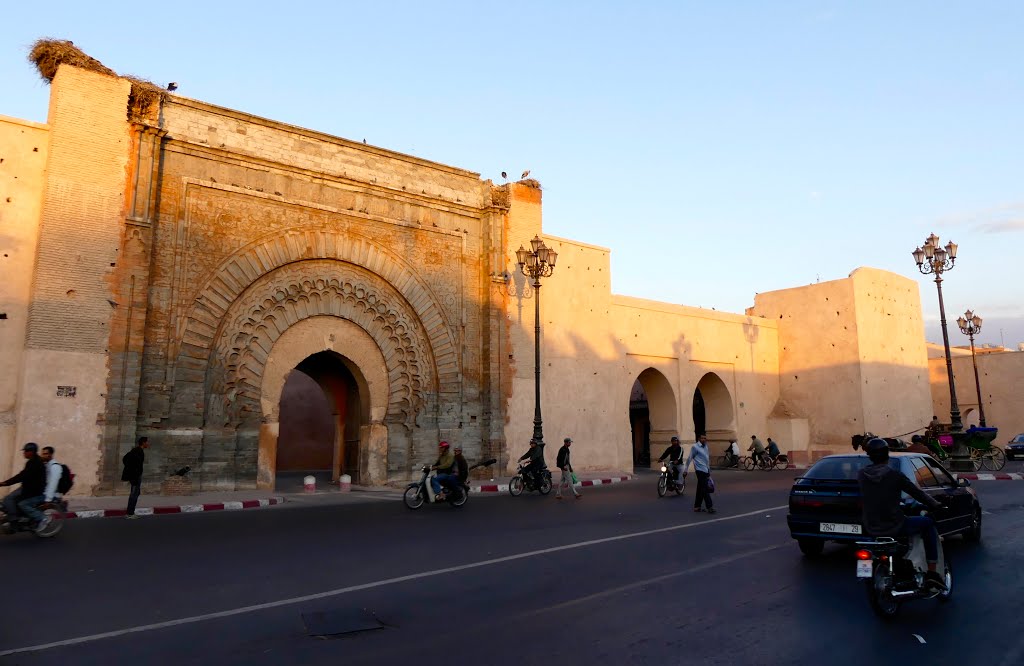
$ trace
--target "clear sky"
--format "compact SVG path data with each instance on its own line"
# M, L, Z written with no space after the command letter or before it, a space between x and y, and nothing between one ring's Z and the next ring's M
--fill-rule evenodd
M499 183L501 170L517 177L526 168L543 184L545 232L611 248L613 292L739 313L752 304L755 293L840 278L862 265L889 270L919 280L929 340L940 341L935 284L918 274L910 253L931 231L960 245L960 258L943 283L952 344L967 343L952 320L969 307L986 319L979 343L1024 343L1021 245L1024 227L1024 2L554 2L246 2L178 0L170 3L51 1L45 3L5 2L0 23L0 114L45 122L48 90L24 56L37 37L67 38L117 72L179 85L178 94L472 170Z

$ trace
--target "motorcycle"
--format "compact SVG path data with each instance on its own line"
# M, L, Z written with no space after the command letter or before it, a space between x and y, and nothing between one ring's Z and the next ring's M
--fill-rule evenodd
M21 516L14 517L9 519L4 512L0 510L0 523L4 523L6 527L5 533L9 535L21 532L31 532L40 538L47 538L55 536L63 528L64 516L68 510L68 502L61 499L40 505L39 509L51 519L48 525L42 530L36 531L28 518Z
M533 473L523 473L529 462L521 461L518 466L516 475L512 477L509 482L509 491L512 496L518 496L522 494L524 490L532 491L537 490L543 495L547 495L552 490L552 476L550 471L546 466L537 472Z
M941 537L939 544L939 556L936 568L943 576L944 590L936 589L926 581L927 566L922 535L915 535L909 538L877 537L869 541L858 541L856 576L864 581L869 604L874 612L884 619L891 619L897 615L902 604L909 600L938 598L940 602L949 602L953 591L952 567L946 558Z
M431 480L438 473L429 465L425 465L420 469L423 474L419 482L409 484L403 495L403 501L408 508L414 510L419 508L426 503L437 503L441 501L446 502L453 507L462 507L468 500L470 489L469 484L461 483L453 487L447 487L443 498L439 498L433 491ZM496 459L490 459L467 467L470 471L479 467L485 467L497 463Z
M685 477L683 477L680 469L680 477L674 481L671 477L672 473L670 465L663 464L660 469L661 473L657 483L658 498L663 497L670 491L675 491L677 495L681 495L685 490Z

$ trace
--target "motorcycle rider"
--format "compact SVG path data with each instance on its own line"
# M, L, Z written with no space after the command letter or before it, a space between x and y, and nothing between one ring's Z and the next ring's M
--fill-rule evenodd
M529 450L517 460L521 461L529 459L529 462L523 470L523 476L531 478L531 485L539 486L538 475L544 467L543 448L536 440L531 438Z
M46 472L46 483L44 494L31 501L31 505L35 508L42 504L51 502L60 497L58 490L59 483L63 473L63 466L54 459L55 449L51 446L45 446L39 451L39 455L45 466ZM36 527L36 531L42 531L48 526L51 520L50 516L45 514Z
M939 540L934 520L929 516L906 516L900 507L901 491L933 510L941 508L941 504L919 488L904 475L889 465L889 448L885 440L875 437L868 441L864 448L873 464L860 470L857 476L863 502L863 520L867 533L872 537L888 536L886 537L921 535L924 542L927 565L926 581L939 590L945 590L943 578L937 571L938 549Z
M47 481L45 464L38 454L38 445L31 442L24 445L22 451L26 462L23 469L20 473L1 483L0 486L9 486L20 483L21 487L7 495L3 501L3 508L8 522L13 523L19 517L19 510L31 521L38 526L45 516L42 512L35 508L41 503L46 489Z
M669 457L671 474L670 479L675 483L679 483L680 476L683 459L683 450L680 443L680 439L676 436L672 436L670 441L670 445L659 458L658 461L662 462Z
M463 449L461 445L455 447L454 452L456 475L459 483L468 488L469 465L463 454Z
M439 442L439 456L432 468L437 471L437 474L431 478L431 486L437 501L444 500L443 488L448 488L453 483L458 483L458 477L452 471L455 465L455 456L450 450L450 444L446 441Z

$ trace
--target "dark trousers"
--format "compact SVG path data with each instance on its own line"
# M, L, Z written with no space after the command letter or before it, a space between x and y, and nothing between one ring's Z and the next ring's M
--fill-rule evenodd
M138 499L141 493L141 480L130 482L130 491L127 509L127 515L134 515Z
M926 556L926 561L932 563L937 562L938 558L938 536L934 521L930 516L912 516L906 518L900 533L906 536L912 536L916 534L921 534L924 544Z
M711 495L708 491L708 485L709 473L700 471L695 471L697 478L697 486L694 503L694 508L699 509L703 502L709 510L713 508L713 503Z
M20 513L18 509L18 503L21 499L22 492L20 487L19 487L7 495L2 502L3 508L7 521L13 522L19 517Z

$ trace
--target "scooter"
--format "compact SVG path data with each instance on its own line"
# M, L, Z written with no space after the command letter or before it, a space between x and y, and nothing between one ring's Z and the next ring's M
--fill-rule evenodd
M670 465L663 464L660 469L661 473L657 483L658 498L663 497L670 491L675 491L677 495L681 495L685 490L685 478L680 470L678 479L673 480Z
M550 470L545 466L540 470L532 474L525 474L524 471L529 462L521 461L518 466L516 475L511 478L509 482L509 491L511 495L516 496L521 495L524 489L530 491L537 490L543 495L547 495L552 490L552 476Z
M448 487L444 497L440 498L434 493L431 481L438 474L430 465L425 465L420 469L423 474L419 482L409 484L403 495L403 501L408 508L414 510L419 508L426 503L437 503L443 501L456 508L461 507L468 501L470 487L466 484L459 484L454 487ZM467 467L470 471L479 467L485 467L497 463L496 459L489 459Z
M32 525L30 520L23 516L17 516L9 519L4 512L0 510L0 523L4 523L6 527L4 533L9 535L21 532L31 532L40 538L47 538L55 536L63 528L64 516L68 510L67 500L60 499L40 505L39 509L51 519L43 530L37 531Z
M902 604L909 600L937 598L941 602L949 602L953 591L952 568L945 555L943 542L940 536L936 570L942 574L945 589L939 591L926 582L927 567L923 538L920 534L907 538L878 537L869 541L858 541L856 576L864 582L869 604L875 613L886 620L894 618L898 613Z

